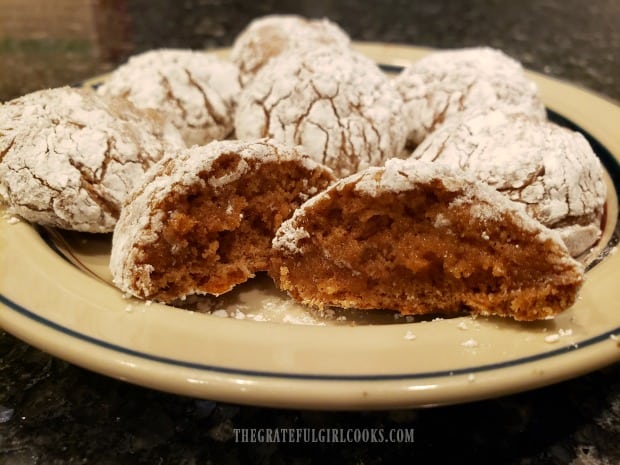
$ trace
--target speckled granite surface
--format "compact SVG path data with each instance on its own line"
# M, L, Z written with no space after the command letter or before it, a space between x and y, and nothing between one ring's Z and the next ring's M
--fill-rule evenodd
M393 463L455 463L608 465L620 463L620 364L563 383L522 394L464 405L421 410L365 412L305 412L230 405L166 394L116 381L76 367L36 350L0 330L0 464L234 464L243 463L286 464L336 463L374 464ZM1 0L0 10L7 21L0 30L0 101L35 89L69 83L107 71L133 53L156 47L199 47L230 44L233 38L252 17L273 12L326 16L340 24L354 39L395 42L442 47L488 44L502 49L532 68L576 83L620 101L620 4L617 0L439 1L284 1L250 2L226 0L103 0L90 2L65 0L58 2L74 12L87 5L83 19L67 20L67 13L30 18L37 8L18 9L27 2ZM414 443L380 444L242 444L234 441L233 428L344 428L349 427L414 428Z
M259 408L217 403L161 393L123 383L88 372L48 356L5 334L0 333L0 440L0 464L65 464L84 463L101 465L148 464L227 464L250 463L282 464L349 463L360 464L409 463L490 463L507 465L570 464L577 465L620 464L620 364L578 379L527 393L469 404L430 409L369 412L316 412ZM378 444L244 444L235 442L233 428L414 428L414 443Z

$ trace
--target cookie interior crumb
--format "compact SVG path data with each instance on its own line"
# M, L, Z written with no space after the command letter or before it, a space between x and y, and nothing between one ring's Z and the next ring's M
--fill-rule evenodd
M245 175L233 182L225 184L216 189L209 182L189 186L188 190L172 192L154 209L169 213L163 224L163 229L155 242L141 245L138 264L143 263L154 267L150 277L151 293L146 297L166 301L192 293L221 294L252 277L255 272L267 269L273 235L281 223L304 198L309 186L326 187L329 181L325 175L325 171L314 171L308 179L308 172L298 163L287 161L283 162L259 163L249 161L251 176ZM213 164L210 171L198 174L204 180L222 178L236 170L241 158L236 153L221 155Z
M328 200L313 203L311 211L297 221L308 234L297 241L298 253L286 251L273 260L271 272L278 285L297 299L313 305L334 305L364 309L395 309L405 314L441 313L454 315L466 311L474 313L510 316L520 320L533 320L555 314L572 304L581 279L571 260L565 261L561 250L539 239L536 232L519 227L510 215L499 212L495 220L477 216L470 205L464 203L458 208L446 208L460 193L443 190L436 183L400 193L386 192L370 198L367 194L356 191L353 184L345 186Z

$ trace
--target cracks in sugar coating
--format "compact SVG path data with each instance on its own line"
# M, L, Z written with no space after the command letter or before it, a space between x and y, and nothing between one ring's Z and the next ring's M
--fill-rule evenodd
M523 198L523 190L534 185L537 182L544 186L546 185L545 178L545 168L542 164L538 169L526 178L521 180L520 183L519 188L509 187L501 187L497 188L498 191L503 193L510 197L514 201L524 204L527 206L533 203L524 199ZM465 158L461 169L470 170L470 166L467 164L467 160ZM566 180L564 178L563 184Z
M231 63L209 52L180 49L161 49L149 51L130 57L129 61L112 72L107 80L96 90L102 96L123 96L139 108L155 110L160 116L167 117L181 133L187 146L206 144L212 140L226 137L233 129L232 122L236 96L240 89L238 68Z
M322 97L315 87L311 80L309 83L309 87L313 89L315 93L315 98L311 99L307 107L296 120L294 123L293 139L293 143L300 144L302 137L299 133L301 127L312 111L314 107L321 103ZM324 160L326 155L324 152L323 157ZM280 103L282 100L280 98ZM318 126L315 122L314 124ZM286 101L284 104L286 105Z
M187 111L184 106L182 102L174 93L168 77L163 74L164 73L159 72L160 83L165 90L167 100L171 102L179 111L183 120L187 120Z
M8 199L10 205L26 207L35 211L44 213L44 212L53 210L53 194L50 199L47 208L40 207L32 202L24 202L20 194L13 194L10 185L7 185ZM34 180L43 187L58 194L59 194L63 191L52 186L43 178L34 173L31 167L27 166L23 166L17 169L10 167L7 170L17 173L20 171L27 171L32 179ZM20 178L24 178L21 175Z
M325 142L323 150L323 154L321 160L321 164L326 164L327 158L327 148L329 147L331 135L329 131L317 124L313 122L309 122L308 124L310 124L317 128L317 130L321 131L325 136Z
M0 152L0 162L1 164L3 160L7 153L9 153L13 147L15 143L15 139L13 138L12 138L6 147L6 148L1 151ZM3 135L4 134L0 134L0 139Z
M86 191L89 195L90 199L96 203L104 213L106 213L114 217L118 217L120 210L120 206L118 202L115 202L106 195L99 186L101 180L105 176L108 160L102 165L101 174L97 177L90 168L85 166L76 160L70 159L69 164L75 168L80 175L80 188Z
M328 101L335 116L338 127L341 131L335 135L339 138L340 142L339 152L348 158L348 162L353 166L352 171L357 171L359 168L359 160L350 144L351 142L347 140L347 135L349 132L349 128L343 123L345 120L345 116L341 114L334 100L340 96L341 84L336 82L336 90L333 95L322 95L316 87L313 81L310 82L318 97ZM322 158L322 163L326 164L328 155L327 151L329 147L329 143L326 143L324 152ZM349 110L353 109L360 110L355 106L354 106L349 103ZM325 130L325 133L329 135L329 131ZM350 125L350 118L347 118ZM357 112L358 116L360 113L358 110ZM329 142L329 136L326 141ZM320 127L317 123L316 125Z
M410 158L443 163L459 167L474 174L480 180L488 183L512 201L523 205L529 214L546 226L552 228L570 228L560 232L573 256L578 256L597 241L601 233L601 225L607 193L601 164L584 137L580 134L547 121L541 121L501 110L482 110L469 113L467 120L448 124L427 137L414 151Z
M275 116L279 123L283 131L285 125L280 118L280 116L277 111L280 106L280 103L284 102L285 104L292 94L292 91L283 95L283 96L277 98L267 107L267 102L271 97L274 90L273 84L264 98L257 101L257 102L261 107L264 113L265 118L264 123L264 128L260 136L261 137L275 137L274 131L272 131L271 126L272 117Z
M0 107L0 147L7 145L0 160L0 192L5 192L10 211L32 222L74 230L90 232L108 232L113 229L122 201L138 180L141 174L159 158L166 148L180 147L182 143L179 134L165 131L162 122L153 115L144 114L125 101L102 99L91 90L66 87L35 92L19 98Z
M339 176L345 176L366 166L379 165L389 158L400 154L405 142L405 131L399 113L402 100L387 78L373 62L351 51L345 53L331 49L319 48L297 54L283 54L266 64L240 95L235 121L237 137L247 139L267 135L287 144L302 144L314 159L328 165ZM270 89L266 97L263 89Z
M217 125L222 125L226 124L226 119L224 115L221 115L216 111L202 86L200 86L197 80L193 77L191 73L188 69L182 70L185 72L188 78L188 82L192 86L198 90L202 97L205 108L207 109L207 113L213 120ZM205 121L200 127L206 127L210 125L209 121Z

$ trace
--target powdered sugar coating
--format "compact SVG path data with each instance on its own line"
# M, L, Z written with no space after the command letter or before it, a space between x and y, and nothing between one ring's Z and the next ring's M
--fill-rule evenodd
M309 171L318 170L328 171L302 152L299 147L289 147L270 140L264 139L256 141L240 141L234 140L214 141L204 146L196 146L166 157L151 169L144 178L142 185L134 191L125 204L114 232L110 260L110 267L115 285L125 292L137 296L149 294L151 287L151 274L154 270L152 266L141 262L142 249L157 240L164 226L163 222L167 212L159 210L156 207L171 195L187 192L191 186L210 184L216 191L225 185L239 179L248 172L250 160L254 165L254 170L260 164L267 163L293 161L300 164ZM240 160L235 169L220 177L206 176L220 157L233 153L239 155Z
M424 140L412 154L411 158L448 164L471 172L475 176L500 191L510 199L525 205L528 213L547 226L558 230L573 256L579 255L599 239L601 232L600 226L606 199L606 190L601 163L584 137L579 133L546 121L533 120L522 115L510 114L495 110L470 113L459 121L444 125Z
M454 117L468 110L491 108L525 114L531 117L542 120L546 118L545 108L539 96L536 84L527 78L520 63L498 50L486 47L475 47L434 52L404 69L395 79L395 85L405 102L404 109L408 133L408 142L415 147L430 133Z
M0 197L9 205L9 212L36 223L85 232L108 232L113 229L123 200L140 180L146 169L162 157L165 149L185 147L179 133L173 126L167 125L154 114L140 111L124 100L101 98L89 89L76 89L66 87L35 92L0 105Z
M325 47L298 54L292 53L283 54L270 61L241 93L235 119L236 135L241 139L251 139L259 137L270 137L287 144L301 145L318 161L332 168L337 176L342 177L368 167L381 165L387 159L400 155L405 141L405 129L401 115L402 100L390 81L371 60L355 52L344 52Z
M233 64L209 52L176 49L161 49L147 52L131 57L127 63L116 69L98 89L101 95L126 97L139 108L155 109L166 115L181 132L187 145L203 145L212 140L225 138L232 132L235 101L240 89L238 68Z
M459 193L447 208L454 209L468 208L472 216L481 221L497 221L504 215L509 215L517 226L523 230L535 234L537 240L550 243L550 247L566 252L566 247L558 233L547 228L527 214L523 205L513 202L493 188L481 182L470 173L448 165L412 159L408 160L392 159L387 161L384 167L373 167L340 180L329 188L310 199L298 208L291 218L282 223L273 241L273 247L291 254L302 253L303 240L310 236L303 226L303 217L310 215L313 208L320 203L329 202L331 197L338 195L338 191L353 185L355 191L372 198L385 193L398 193L415 189L420 185L439 183L445 191ZM441 220L434 223L438 229L446 228L450 229L450 225ZM566 255L565 260L581 270L582 266Z
M236 38L231 51L231 60L238 65L240 72L240 78L243 86L247 85L261 68L271 59L285 52L292 50L314 48L318 46L331 46L347 49L350 45L350 40L347 34L336 24L326 19L309 19L294 15L268 15L253 20Z

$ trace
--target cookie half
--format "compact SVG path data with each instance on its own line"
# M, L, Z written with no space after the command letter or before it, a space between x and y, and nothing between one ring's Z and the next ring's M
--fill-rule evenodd
M120 289L136 297L168 302L194 294L222 294L267 268L271 253L271 241L280 224L306 199L327 187L333 179L332 173L296 149L265 140L251 142L229 141L215 141L205 146L197 146L164 159L149 172L144 182L125 203L113 237L110 266L114 282Z
M522 208L465 172L439 164L393 159L383 168L372 168L342 180L304 204L279 229L273 242L275 253L269 272L279 287L301 302L318 307L333 306L364 309L391 309L406 314L457 315L464 312L482 315L499 315L521 320L533 320L551 317L572 306L584 278L583 266L571 257L558 235L531 218Z

